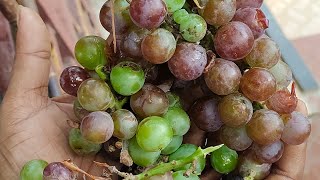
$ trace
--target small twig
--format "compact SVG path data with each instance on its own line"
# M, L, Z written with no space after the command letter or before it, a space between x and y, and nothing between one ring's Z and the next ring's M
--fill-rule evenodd
M114 9L114 0L111 0L111 7L112 23L112 31L113 39L114 53L116 54L117 47L116 42L117 44L116 40L117 41L116 37L115 28L115 16L114 12L115 14Z
M133 165L133 161L128 151L128 141L124 140L122 143L122 148L120 154L120 163L125 164L123 165L129 166L129 167Z
M122 172L118 170L115 166L111 166L106 163L102 163L94 161L94 163L98 166L107 168L111 173L114 173L124 178L133 178L134 176L133 174L129 173Z
M67 122L68 125L72 128L79 128L80 127L80 123L73 121L68 119Z
M213 65L214 65L216 56L215 55L212 51L208 51L207 54L209 61L209 62L205 68L203 73L207 73Z
M112 180L111 178L107 178L99 177L91 175L83 170L79 168L69 159L67 160L65 160L61 162L61 163L69 169L73 171L79 172L80 173L94 180Z

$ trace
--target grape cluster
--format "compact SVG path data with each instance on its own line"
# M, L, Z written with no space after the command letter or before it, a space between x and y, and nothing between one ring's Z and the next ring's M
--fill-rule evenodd
M286 144L297 145L305 142L310 134L311 126L307 117L296 110L298 100L293 82L291 91L287 88L293 79L291 71L287 64L280 60L280 50L276 43L264 33L269 24L266 17L260 8L263 0L206 0L194 3L188 0L110 0L105 3L100 12L100 21L105 29L116 36L111 43L100 37L94 36L85 36L78 41L75 47L75 56L82 67L73 66L65 69L61 74L60 83L63 90L76 98L74 105L74 113L78 119L74 120L78 127L73 127L69 133L69 145L75 153L82 156L95 154L105 150L106 158L118 161L123 158L123 152L127 152L134 164L146 168L145 172L135 175L135 179L200 179L202 173L208 170L221 174L234 174L238 178L262 179L268 176L272 164L280 160ZM68 179L75 179L76 173L60 162L47 163L39 159L27 163L21 171L22 179ZM206 163L205 156L211 152L210 163ZM210 146L224 143L220 149ZM115 47L114 52L110 53L112 43Z

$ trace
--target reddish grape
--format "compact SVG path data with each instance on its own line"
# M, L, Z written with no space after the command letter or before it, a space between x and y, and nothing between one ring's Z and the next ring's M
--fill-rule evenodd
M176 47L176 42L175 38L172 33L167 30L162 28L158 28L150 34L146 36L143 40L141 44L141 49L144 59L154 64L160 64L164 63L170 59L173 55L175 51Z
M125 54L126 56L134 58L141 58L142 56L141 47L141 43L144 37L148 35L150 33L148 30L140 28L138 28L134 27L136 28L132 28L127 32L129 33L125 35L121 43L121 49Z
M224 97L219 103L218 108L219 113L222 121L223 122L228 126L233 127L237 127L245 125L251 118L253 113L253 107L251 101L241 94L239 93L235 93Z
M284 125L282 120L279 115L279 114L274 111L265 109L263 109L255 111L251 119L247 125L246 128L248 134L251 139L258 144L263 145L268 145L273 143L280 139L284 129Z
M74 96L77 96L77 92L80 85L83 81L91 77L89 75L83 68L76 66L71 66L64 69L60 76L60 85L63 90L67 93Z
M171 59L168 62L168 66L171 72L176 78L187 81L193 80L199 77L200 77L204 70L207 63L207 59L206 50L201 46L196 44L190 43L182 43L177 45L175 52Z
M271 97L276 91L276 81L274 77L268 70L261 68L254 68L250 69L246 72L243 75L240 82L240 88L243 94L248 98L253 101L264 101Z
M238 164L238 171L241 176L249 179L260 180L265 179L270 173L271 165L273 164L265 163L260 163L256 161L252 154L252 153L248 154L247 154L240 156Z
M260 145L254 143L252 147L251 147L256 157L256 159L262 163L274 163L278 161L281 158L284 151L284 146L283 142L279 140L269 145L264 146Z
M236 11L236 0L208 0L204 6L204 8L199 10L199 14L205 19L207 23L216 27L218 27L227 23L231 20L234 15Z
M219 130L223 123L221 121L218 111L218 100L215 98L210 98L206 97L200 99L193 104L188 113L192 121L201 129L207 132L213 132Z
M130 101L130 105L135 114L142 118L148 117L151 116L160 116L167 112L169 105L169 101L167 97L165 92L156 86L155 86L151 84L145 84L140 91L139 91L135 94L131 96Z
M263 0L237 0L237 9L243 8L247 7L260 8L263 2Z
M167 10L165 2L162 0L132 0L130 4L130 16L133 22L138 26L142 28L151 29L159 27L164 20L167 14Z
M239 68L234 62L225 60L220 58L216 59L215 59L214 63L204 75L206 84L211 91L218 95L227 95L237 91L239 87L241 76L241 72Z
M277 112L280 114L289 114L293 112L296 108L297 107L298 99L296 96L294 86L294 82L292 85L292 89L291 93L286 89L280 90L273 94L266 102L266 104L268 108Z
M78 174L74 173L66 167L60 162L53 162L49 164L45 167L45 168L43 172L43 180L71 180L76 179L77 175Z
M99 144L103 143L109 140L112 136L114 129L114 124L112 118L108 113L101 111L97 111L91 113L85 117L83 119L80 128L82 136L89 141Z
M284 131L283 132L281 139L286 143L292 145L297 145L301 144L306 141L306 140L309 136L311 132L311 126L310 122L307 117L306 117L301 113L295 111L288 115L285 115L282 117L285 123Z
M223 143L230 148L237 151L242 151L247 149L248 148L249 148L253 141L248 137L245 127L232 128L227 126L222 126L222 127L220 130L220 138Z
M248 25L248 27L252 30L253 34L256 39L262 35L269 26L269 22L262 10L258 8L246 7L248 8L242 8L236 11L234 18L233 16L233 21L239 21L244 23Z
M129 3L125 0L114 0L114 17L115 29L115 33L118 35L124 34L128 29L133 24L130 18L128 7L129 7ZM112 5L112 1L106 1L106 2L102 7L100 11L100 21L102 25L108 32L112 33L112 13L111 9Z
M269 69L276 65L280 59L280 50L278 46L274 41L269 38L266 38L262 37L260 38L255 40L255 42L252 51L245 57L245 61L252 67L260 67Z
M249 54L252 49L254 42L254 37L252 32L249 27L245 24L241 22L235 21L231 22L229 22L229 23L220 27L216 33L214 39L214 46L217 53L220 57L229 60L233 60L233 61L242 59L243 58Z
M133 113L128 110L124 109L120 109L112 113L112 117L114 124L114 129L113 136L114 136L120 139L125 140L131 139L136 133L138 125L138 122L136 118Z

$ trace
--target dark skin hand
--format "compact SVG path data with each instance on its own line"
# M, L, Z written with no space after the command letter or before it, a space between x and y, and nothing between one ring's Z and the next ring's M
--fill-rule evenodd
M50 42L49 35L44 23L38 15L28 8L20 7L16 48L16 53L15 62L10 84L2 103L0 113L0 179L18 179L20 170L27 161L34 159L42 159L48 162L61 161L65 159L71 159L82 169L92 174L101 175L102 170L93 165L92 160L102 161L101 156L87 157L80 157L75 155L69 147L68 142L68 132L69 128L66 122L69 119L75 119L72 108L73 97L65 96L50 99L48 96L48 85L50 66ZM276 165L268 179L301 179L303 174L303 169L305 160L306 144L298 146L286 146L285 152L282 158ZM307 113L305 106L301 101L298 110Z

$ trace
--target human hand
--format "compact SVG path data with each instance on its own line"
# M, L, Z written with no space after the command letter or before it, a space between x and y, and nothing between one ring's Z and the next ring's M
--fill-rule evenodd
M18 179L19 173L23 165L28 161L34 159L42 159L51 162L61 161L65 159L71 159L81 168L91 174L101 175L102 170L92 165L93 160L101 161L100 156L82 157L75 155L69 147L68 142L68 126L65 120L77 118L73 115L72 105L74 97L66 96L50 99L48 96L48 85L50 66L50 41L48 32L45 25L39 16L28 8L20 7L16 47L16 53L15 62L11 79L8 89L1 105L0 118L0 179Z
M305 164L306 152L307 143L305 141L303 144L295 146L293 145L289 145L285 144L285 146L282 158L272 166L271 174L268 176L267 180L281 180L292 179L296 180L303 179L303 173ZM296 110L302 113L306 116L308 116L308 111L306 106L304 102L300 100L299 99L298 104Z

